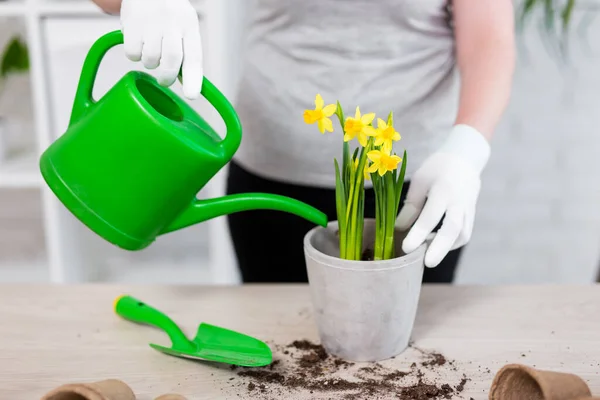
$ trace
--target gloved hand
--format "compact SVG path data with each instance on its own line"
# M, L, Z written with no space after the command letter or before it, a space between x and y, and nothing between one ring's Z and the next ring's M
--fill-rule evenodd
M124 49L127 57L133 61L141 61L147 69L157 69L157 79L162 86L170 86L175 82L181 68L182 72L182 83L184 96L190 99L196 99L200 94L203 78L203 53L198 14L188 0L123 0L120 14L122 30L124 37Z
M405 231L414 223L402 244L403 251L407 253L414 251L422 244L433 231L443 217L444 221L428 248L425 258L425 266L436 267L450 251L463 246L471 239L477 200L480 190L480 176L490 156L490 146L486 138L472 127L465 125L456 125L445 143L438 151L431 155L415 173L411 180L405 203L398 216L396 225Z

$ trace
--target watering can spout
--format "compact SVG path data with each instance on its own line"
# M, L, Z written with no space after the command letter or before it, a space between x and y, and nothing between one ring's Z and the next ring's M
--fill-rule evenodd
M328 222L326 214L307 204L297 200L283 196L263 193L247 193L243 194L235 194L212 199L195 200L193 204L182 212L171 224L160 233L165 234L174 231L217 217L242 211L263 209L267 209L286 212L296 215L321 226L326 227Z

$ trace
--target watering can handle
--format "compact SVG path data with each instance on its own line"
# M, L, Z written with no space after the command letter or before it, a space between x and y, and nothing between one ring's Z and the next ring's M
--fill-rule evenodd
M101 61L107 52L116 45L123 44L124 38L121 30L116 30L108 33L99 38L92 46L85 59L76 93L70 121L70 125L78 121L95 102L92 95L94 84ZM226 136L219 142L222 148L226 157L230 159L237 150L241 142L241 125L238 117L232 105L222 93L204 76L201 93L210 104L217 110L224 122L226 127Z
M85 59L76 92L70 120L70 125L76 123L95 102L92 95L95 79L102 59L109 49L119 44L123 44L123 34L119 31L113 31L99 38L92 46Z

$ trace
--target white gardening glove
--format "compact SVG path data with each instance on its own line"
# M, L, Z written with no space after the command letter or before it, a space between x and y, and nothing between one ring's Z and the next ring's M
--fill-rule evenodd
M472 232L477 201L480 190L480 176L490 156L490 146L486 138L472 127L465 125L456 125L444 145L427 159L415 173L411 180L405 203L398 216L396 225L405 231L414 223L403 242L402 248L407 254L418 248L430 235L443 217L443 224L433 237L425 256L425 266L434 268L442 261L449 251L463 246L469 242Z
M198 14L188 0L123 0L120 14L122 30L124 37L124 49L127 57L133 61L141 61L147 69L157 69L157 79L162 86L170 86L175 82L181 68L182 74L183 95L191 100L199 97L202 86L203 76L203 54Z

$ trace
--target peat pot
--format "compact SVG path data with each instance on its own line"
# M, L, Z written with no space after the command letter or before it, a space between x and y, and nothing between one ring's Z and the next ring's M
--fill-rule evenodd
M304 251L314 312L321 343L329 353L350 361L379 361L393 357L403 352L407 348L412 332L419 300L424 268L425 244L410 254L404 254L401 249L401 244L407 232L395 231L395 243L397 258L380 261L360 261L344 260L339 258L339 242L337 234L337 221L332 221L326 227L316 227L306 234L304 240ZM375 219L365 219L363 249L373 247L375 232Z

